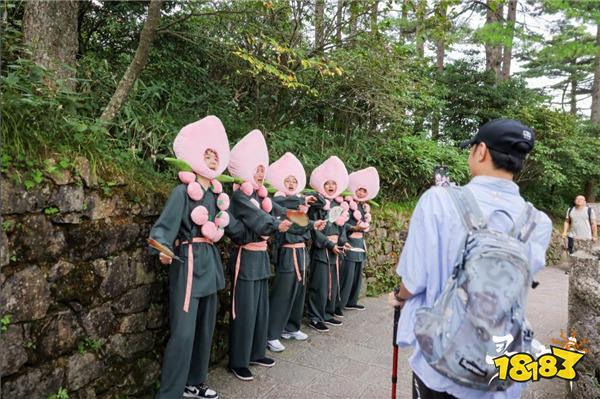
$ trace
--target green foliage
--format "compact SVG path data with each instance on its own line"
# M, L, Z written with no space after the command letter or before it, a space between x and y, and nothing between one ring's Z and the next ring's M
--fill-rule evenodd
M78 351L81 355L89 351L98 352L101 348L103 344L102 341L95 339L89 338L85 338L84 340L79 342L78 345Z
M57 214L60 212L59 208L53 207L49 207L44 209L44 214L48 216L52 216Z
M62 387L61 386L57 392L57 393L48 396L48 399L69 399L69 395L67 390L64 388Z
M12 319L12 315L8 314L4 314L0 319L0 333L4 333L7 331L8 327L11 323Z
M6 220L2 222L1 225L2 230L6 232L12 229L14 225L14 222L10 220Z

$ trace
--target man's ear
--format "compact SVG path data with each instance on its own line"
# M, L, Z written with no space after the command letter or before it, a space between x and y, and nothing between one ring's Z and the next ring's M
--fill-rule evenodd
M476 159L477 161L481 162L485 161L486 157L487 157L488 153L487 145L485 143L481 142L476 145L475 153Z

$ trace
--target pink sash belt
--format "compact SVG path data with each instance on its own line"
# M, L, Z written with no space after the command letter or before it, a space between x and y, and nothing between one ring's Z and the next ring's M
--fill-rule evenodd
M259 242L254 242L242 245L238 247L238 252L236 260L234 276L233 290L232 297L232 316L234 320L236 318L235 307L235 298L237 281L240 267L242 250L257 251L267 251L267 241L261 241Z
M293 249L292 254L293 252L293 258L294 266L296 274L298 281L303 281L303 279L300 273L298 261L297 256L295 249L306 248L306 247L305 243L287 243L281 246L284 248L289 248ZM306 263L305 264L305 258L303 264L304 266L303 271L305 271L305 267Z
M189 310L189 305L191 297L192 286L193 278L193 245L188 245L187 273L186 282L186 287L184 303L183 307L183 311L187 313ZM213 245L212 241L206 238L202 237L195 237L192 239L192 243L205 243ZM180 244L179 240L175 240L175 244L176 248ZM182 245L186 244L190 244L188 240L181 242Z
M329 262L328 263L329 276L328 283L328 299L331 300L332 286L332 279L331 272L329 268ZM336 253L336 269L337 273L338 293L338 297L339 295L339 257ZM326 237L336 245L339 237L338 235L330 235ZM329 257L328 255L329 251L326 252L328 260L329 261Z

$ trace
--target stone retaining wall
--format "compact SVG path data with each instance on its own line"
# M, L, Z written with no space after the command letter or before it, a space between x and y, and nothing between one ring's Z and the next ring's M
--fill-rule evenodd
M573 329L579 342L583 339L588 340L583 346L589 351L577 367L579 379L573 383L572 397L577 399L600 398L600 244L592 245L592 241L577 240L575 244L577 249L572 256L569 283L569 308L568 329L569 335Z

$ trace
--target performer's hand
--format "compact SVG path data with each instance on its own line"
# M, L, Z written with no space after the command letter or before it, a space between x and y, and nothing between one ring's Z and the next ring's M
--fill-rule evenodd
M281 222L278 227L279 232L281 232L283 233L288 231L292 224L292 222L288 220L285 220Z
M327 222L324 220L317 220L319 221L315 221L314 226L315 229L321 231L326 227Z
M332 252L337 255L341 254L342 252L342 250L337 245L332 248Z
M354 231L359 232L364 232L368 227L361 225L357 225L353 227Z
M305 202L307 205L311 205L315 203L317 199L315 196L310 195L310 196L305 197Z
M171 257L166 255L162 253L159 253L159 259L161 263L165 265L170 264L172 263L172 259Z
M404 300L399 300L396 296L394 292L390 292L388 295L388 304L393 307L399 307L401 310L405 304L406 301Z
M598 238L599 237L592 237L592 241L595 242L597 242Z
M343 247L344 250L350 250L352 247L352 245L348 243L345 243Z

